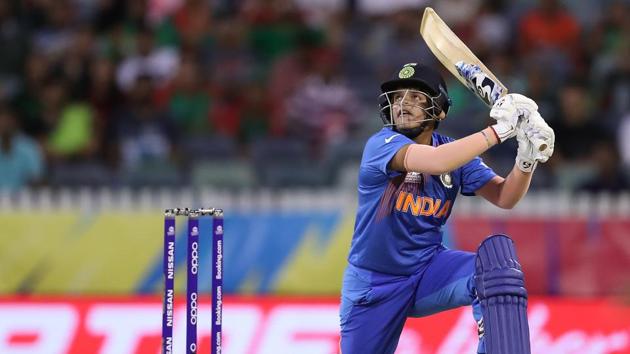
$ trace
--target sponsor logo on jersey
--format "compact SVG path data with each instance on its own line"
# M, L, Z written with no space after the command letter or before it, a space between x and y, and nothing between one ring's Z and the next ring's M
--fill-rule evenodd
M405 177L404 183L422 183L423 177L421 173L415 172L408 172Z
M387 143L391 142L391 140L397 136L401 135L399 134L395 134L387 138L385 138L385 143Z

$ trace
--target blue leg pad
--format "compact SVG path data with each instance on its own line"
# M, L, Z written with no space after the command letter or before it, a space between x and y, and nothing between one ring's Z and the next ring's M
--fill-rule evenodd
M513 242L507 235L493 235L484 240L478 248L475 268L475 282L477 294L480 301L483 316L480 334L485 342L487 354L531 354L527 313L527 292L524 285L524 277L517 259Z

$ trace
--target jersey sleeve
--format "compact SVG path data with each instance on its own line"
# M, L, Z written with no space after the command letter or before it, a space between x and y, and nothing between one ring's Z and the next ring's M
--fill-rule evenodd
M360 182L367 184L374 184L379 183L399 173L400 172L388 170L387 166L396 153L404 146L413 143L412 140L403 135L390 131L390 134L378 134L369 139L365 147L360 170Z
M496 174L491 168L486 165L480 157L477 157L461 167L461 195L471 196L475 194L476 191L490 181Z

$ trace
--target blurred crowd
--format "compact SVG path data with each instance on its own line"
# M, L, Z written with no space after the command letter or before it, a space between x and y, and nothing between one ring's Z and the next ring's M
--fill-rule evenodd
M423 8L430 5L513 92L520 92L534 98L557 135L556 154L534 177L534 188L619 192L629 187L630 145L630 10L629 1L584 1L414 0L2 0L0 10L0 189L17 190L26 186L121 185L139 186L206 185L234 187L277 186L323 186L338 183L340 168L358 164L365 137L380 127L377 103L380 82L389 78L404 63L421 61L440 67L417 33ZM444 70L454 107L439 131L457 138L488 125L488 110ZM512 168L516 145L511 148L497 147L483 157L502 174Z

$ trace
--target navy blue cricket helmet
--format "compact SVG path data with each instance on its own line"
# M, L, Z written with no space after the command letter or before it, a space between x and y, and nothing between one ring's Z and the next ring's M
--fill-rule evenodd
M426 113L435 123L436 129L440 120L439 116L443 111L446 115L451 105L451 100L448 95L446 83L438 71L424 64L412 63L404 65L392 78L381 85L382 94L379 96L380 116L386 126L391 126L396 129L395 123L393 121L391 111L393 102L391 94L403 89L414 89L424 93L427 97L429 103L427 107L423 108ZM406 135L414 137L421 133L424 127L418 131L414 127L413 131L401 132Z

